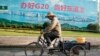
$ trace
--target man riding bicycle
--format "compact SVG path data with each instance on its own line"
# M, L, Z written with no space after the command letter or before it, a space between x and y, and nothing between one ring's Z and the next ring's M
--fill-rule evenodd
M53 45L55 43L55 41L60 41L58 40L61 37L61 26L58 19L52 12L48 12L48 13L47 15L46 18L48 18L51 22L48 27L48 26L44 29L44 31L41 32L42 32L45 39L47 40L47 43L48 43L48 50L49 48L53 48L55 46ZM50 38L50 41L49 41ZM51 42L50 42L51 41Z

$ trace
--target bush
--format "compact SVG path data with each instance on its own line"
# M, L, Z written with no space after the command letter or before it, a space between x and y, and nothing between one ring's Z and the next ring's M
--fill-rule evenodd
M90 31L97 32L98 30L98 24L94 24L90 23L89 25L88 23L87 29Z

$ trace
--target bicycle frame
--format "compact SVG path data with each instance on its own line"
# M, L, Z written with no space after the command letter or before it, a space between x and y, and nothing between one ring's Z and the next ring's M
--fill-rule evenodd
M41 34L38 38L37 42L43 46L43 47L47 47L47 43L45 38L42 37L43 34Z

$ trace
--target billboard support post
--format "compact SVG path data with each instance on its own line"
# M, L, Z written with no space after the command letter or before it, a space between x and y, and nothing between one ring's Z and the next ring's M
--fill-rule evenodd
M98 0L98 4L97 2L98 8L97 6L98 15L97 20L98 18L98 30L100 33L100 0Z

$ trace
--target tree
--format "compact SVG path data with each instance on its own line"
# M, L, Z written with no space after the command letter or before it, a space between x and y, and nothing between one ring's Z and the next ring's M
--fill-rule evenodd
M90 31L97 31L97 24L94 24L90 23L89 25L88 23L87 29Z
M2 22L3 28L6 28L6 26L5 22Z

